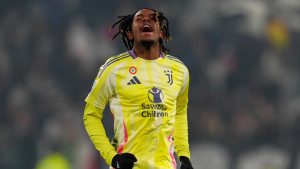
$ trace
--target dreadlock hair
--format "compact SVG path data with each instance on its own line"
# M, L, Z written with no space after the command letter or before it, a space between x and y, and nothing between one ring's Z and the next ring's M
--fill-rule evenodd
M136 13L130 15L118 16L119 20L114 23L110 28L110 30L111 30L118 25L118 32L113 36L112 40L116 38L118 35L122 36L123 43L124 43L126 48L130 51L133 47L134 40L130 40L127 35L128 30L129 31L132 31L132 27L133 19L135 15L138 11L134 12ZM150 8L142 8L145 9L149 9L154 11L156 15L156 18L159 22L161 30L163 31L164 36L163 40L161 37L159 40L160 48L161 52L165 53L169 53L171 51L164 46L164 42L166 43L170 40L172 39L170 34L169 31L169 24L168 20L164 15L163 13Z

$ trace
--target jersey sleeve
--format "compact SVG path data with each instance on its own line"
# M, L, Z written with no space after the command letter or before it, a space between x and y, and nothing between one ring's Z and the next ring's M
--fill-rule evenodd
M102 119L103 109L100 109L89 103L87 103L85 108L84 115L84 124L87 132L91 140L96 148L100 153L101 155L105 160L108 165L111 165L112 158L117 154L114 148L110 143L101 120Z
M111 165L111 161L113 157L117 154L114 148L111 144L108 138L106 133L102 122L103 114L105 107L109 100L112 96L114 92L114 85L112 77L110 71L105 68L105 65L101 66L101 67L93 85L92 89L85 100L86 104L83 117L84 123L85 128L90 138L94 145L101 155L105 160L108 165Z
M187 111L188 98L189 82L189 73L187 69L184 73L184 80L181 91L180 92L177 99L176 110L175 124L173 136L174 138L174 146L178 157L183 156L190 158L189 144L188 141L188 130Z
M109 100L113 94L114 92L114 83L113 76L111 75L112 70L108 68L107 68L106 64L105 64L100 67L100 68L97 76L95 80L92 88L90 92L85 100L86 102L91 104L101 109L104 109Z

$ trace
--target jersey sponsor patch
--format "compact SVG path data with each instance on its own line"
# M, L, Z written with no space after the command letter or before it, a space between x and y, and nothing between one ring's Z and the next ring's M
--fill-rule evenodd
M163 101L164 97L164 96L161 89L155 87L151 88L148 92L148 98L151 102L156 103L161 103Z
M148 99L153 103L149 104L144 103L141 105L141 109L143 110L141 113L142 117L168 117L169 115L169 113L167 111L167 107L162 103L164 98L164 96L162 91L163 90L156 87L152 87L149 91L148 89Z

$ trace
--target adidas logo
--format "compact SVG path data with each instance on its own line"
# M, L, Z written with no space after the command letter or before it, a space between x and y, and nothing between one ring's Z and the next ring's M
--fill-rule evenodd
M134 77L127 83L127 85L140 84L141 84L141 83L137 77L136 76L132 76Z

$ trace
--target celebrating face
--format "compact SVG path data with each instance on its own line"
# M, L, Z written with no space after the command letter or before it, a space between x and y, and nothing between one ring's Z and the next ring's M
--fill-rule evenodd
M133 19L132 26L132 31L128 33L128 37L136 42L140 42L142 43L144 42L159 43L159 39L162 38L163 34L162 30L161 30L159 21L157 17L157 12L154 11L150 9L142 9L136 13Z

